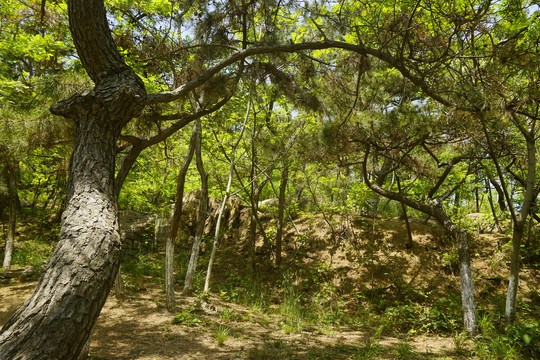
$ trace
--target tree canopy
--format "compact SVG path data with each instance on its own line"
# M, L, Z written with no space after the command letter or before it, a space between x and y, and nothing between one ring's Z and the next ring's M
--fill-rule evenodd
M231 191L253 208L253 237L258 226L279 267L281 259L281 234L272 244L256 216L259 199L280 198L279 235L284 222L286 197L299 203L304 192L318 211L375 214L383 208L379 196L395 202L406 218L406 207L438 220L459 246L464 329L475 334L477 324L467 233L459 220L469 212L490 212L495 225L505 216L512 221L512 255L505 317L508 325L514 322L523 237L528 221L539 220L536 203L540 190L537 148L540 95L539 80L540 10L536 1L435 0L405 1L206 1L168 0L134 1L116 0L0 1L0 157L8 175L23 162L21 181L38 196L49 183L38 170L32 175L26 169L38 169L34 156L44 150L66 172L65 148L71 152L59 240L33 296L4 327L0 335L0 358L30 358L39 351L62 358L75 358L82 351L115 278L120 262L120 240L117 211L119 207L165 213L175 198L176 172L187 150L190 135L181 129L202 118L197 168L204 162L210 195L219 199ZM185 175L188 190L201 186L193 165ZM490 196L490 210L481 209L478 191ZM52 340L43 337L53 326L66 329ZM58 309L72 313L67 320ZM231 147L237 155L231 162Z

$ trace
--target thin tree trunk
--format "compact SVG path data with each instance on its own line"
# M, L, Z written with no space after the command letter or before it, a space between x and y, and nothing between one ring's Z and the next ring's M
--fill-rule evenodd
M476 186L474 190L475 196L475 205L476 213L479 213L480 211L480 202L478 189Z
M488 144L488 148L501 183L501 190L503 193L512 217L513 225L512 248L509 282L508 287L505 310L505 321L508 326L514 322L516 314L516 302L518 289L520 265L520 250L524 227L535 195L536 179L536 165L535 124L534 120L528 130L520 124L519 120L515 114L511 114L511 119L522 134L525 140L527 149L527 179L519 181L525 188L524 196L519 215L515 210L512 199L514 199L513 194L508 195L508 188L488 131L485 121L481 118L483 130ZM497 189L496 182L490 179Z
M407 247L408 249L412 249L413 245L413 239L409 221L407 212L407 208L405 204L401 202L402 209L404 216L408 238L409 241ZM399 193L402 193L401 184L399 177L396 175L397 184Z
M474 287L472 277L472 272L470 262L470 254L468 244L468 236L466 231L453 226L452 225L454 237L457 241L460 267L461 291L462 303L462 312L465 330L472 334L477 334L477 316L475 307L474 292Z
M226 205L228 199L230 195L235 164L235 155L236 149L242 137L247 124L247 120L249 116L251 106L251 102L248 102L246 113L243 126L237 140L231 149L230 166L229 176L225 194L221 205L218 214L213 245L208 265L204 288L205 293L209 291L209 289L213 265L217 249L221 227L222 218Z
M201 149L202 135L201 122L197 119L195 126L198 132L197 137L198 138L195 149L197 166L201 179L201 198L199 206L199 210L197 220L197 225L190 258L186 275L183 292L183 295L190 295L192 291L194 277L196 269L198 257L208 210L208 176L204 169L202 159Z
M226 192L219 210L218 215L214 237L214 240L210 257L208 265L204 288L205 293L209 291L210 281L212 273L212 269L215 258L216 252L217 252L217 248L221 226L222 217L225 209L229 194L230 190L230 185L232 177L232 170L229 176L229 180ZM233 159L233 157L230 158Z
M124 286L121 272L121 268L119 266L117 274L115 278L114 288L115 296L118 300L122 300L124 297Z
M516 314L516 302L518 289L520 266L520 252L521 242L523 235L523 227L521 223L516 223L513 228L512 245L510 269L509 281L508 285L505 312L505 320L507 325L510 325L514 322Z
M513 234L512 239L512 249L509 282L505 310L505 320L507 325L511 325L514 321L516 316L516 302L518 289L520 266L520 256L521 244L525 225L531 206L535 192L536 180L536 151L535 140L532 129L529 134L524 134L527 142L528 173L525 185L525 192L520 214L514 218Z
M253 213L250 218L250 224L248 242L248 256L249 260L248 264L247 269L251 274L255 274L256 266L256 256L255 252L256 248L256 220Z
M493 199L490 183L488 179L486 179L485 182L486 190L488 193L488 200L493 217L497 231L502 234L502 229L500 225L494 204Z
M9 208L9 216L7 233L6 240L5 252L3 262L3 268L8 271L10 270L11 266L16 226L17 212L17 184L16 180L18 165L15 161L9 167L7 172L8 178Z
M276 264L278 267L281 265L282 257L282 244L284 221L284 215L287 183L288 183L289 164L286 162L283 169L281 176L280 189L279 194L278 217L278 225L276 233Z
M255 171L257 164L257 150L255 146L255 142L254 133L252 133L251 146L251 156L250 179L251 189L249 196L251 204L251 209L250 226L248 242L248 252L249 262L247 267L247 271L255 275L256 265L256 234L257 230L256 228L259 221L257 213L258 209L258 203L260 192L260 188L258 183L256 171ZM257 117L253 116L253 129L257 129Z
M260 188L257 183L256 179L252 179L251 194L250 198L252 207L251 208L250 226L249 230L248 245L248 255L249 261L247 269L251 274L255 274L256 268L256 248L257 230L257 226L260 225L260 222L257 215L258 208L258 204L260 193ZM262 234L263 238L265 236L264 231Z
M174 311L175 305L174 282L174 241L176 240L180 223L183 204L183 200L185 183L185 179L194 154L198 135L196 125L194 125L187 154L185 159L178 174L174 209L171 221L171 229L166 244L166 272L165 276L166 284L166 306L168 311Z

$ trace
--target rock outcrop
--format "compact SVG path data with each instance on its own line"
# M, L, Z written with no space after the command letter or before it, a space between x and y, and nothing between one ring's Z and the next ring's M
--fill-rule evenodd
M166 216L154 214L146 214L140 213L130 210L120 211L120 230L124 243L124 249L129 251L144 248L151 248L157 250L163 250L170 231L170 222L173 206L172 204L170 210ZM190 237L195 231L198 210L201 199L201 190L196 190L186 194L183 199L183 207L179 232L178 237L178 241L184 241ZM228 199L223 215L222 224L223 229L239 227L243 207L240 198L236 196L233 196ZM221 200L210 198L204 232L205 235L215 236L214 235Z

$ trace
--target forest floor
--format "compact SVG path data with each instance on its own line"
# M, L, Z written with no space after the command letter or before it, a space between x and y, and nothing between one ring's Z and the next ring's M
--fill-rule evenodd
M475 343L460 332L459 279L457 268L457 250L438 226L415 219L411 223L414 243L410 249L404 223L397 220L357 218L332 220L332 227L320 216L306 216L298 219L286 233L283 264L279 270L273 265L268 254L258 250L258 277L245 280L246 254L236 239L247 235L242 227L222 244L216 265L213 294L203 296L199 290L201 280L196 281L195 296L180 297L180 284L177 290L178 305L176 313L166 311L163 279L158 276L162 269L162 253L134 257L138 271L125 265L123 276L125 291L122 300L117 299L112 291L103 309L94 332L90 352L91 359L113 360L224 359L481 359L474 350ZM508 268L509 249L507 234L474 234L471 240L471 254L479 314L500 314L489 319L500 328ZM540 269L524 265L520 279L519 312L530 318L540 318ZM0 284L0 326L4 323L32 292L36 282L13 279ZM204 280L204 255L198 276Z
M214 296L207 299L209 306L201 306L191 317L193 324L172 324L173 315L164 308L163 290L153 287L139 292L120 301L113 296L109 297L102 311L92 338L91 359L115 360L230 359L390 359L399 358L400 349L417 355L419 359L429 358L436 359L462 358L456 352L453 338L426 334L406 340L391 336L384 336L375 340L368 331L348 326L330 326L323 328L309 327L298 333L286 333L280 325L284 319L284 315L264 313L232 303L227 303ZM35 282L1 288L0 323L4 323L9 315L31 294ZM217 335L220 327L228 332L222 345L218 344ZM191 307L196 298L181 299L181 306ZM229 311L234 314L232 319L225 319L219 315Z

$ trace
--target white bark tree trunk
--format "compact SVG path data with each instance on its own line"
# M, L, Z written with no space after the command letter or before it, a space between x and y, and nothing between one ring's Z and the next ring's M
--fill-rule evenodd
M477 316L475 307L474 292L474 287L470 262L470 256L468 244L468 236L466 231L456 227L452 227L455 239L457 240L458 246L460 276L461 286L462 312L465 330L472 334L477 334Z
M9 210L8 228L7 231L5 251L3 262L3 267L6 271L10 270L11 266L15 234L16 229L17 211L17 188L16 177L18 166L15 162L11 164L8 164L9 169L7 171L8 178Z
M231 150L230 163L230 168L227 186L225 194L221 205L218 214L213 244L211 254L208 265L204 288L205 293L209 291L210 284L213 264L217 250L218 245L222 219L223 215L228 199L230 195L235 164L235 155L236 149L243 136L244 131L246 126L250 111L251 106L251 102L248 102L248 105L243 126L237 140L233 146Z

